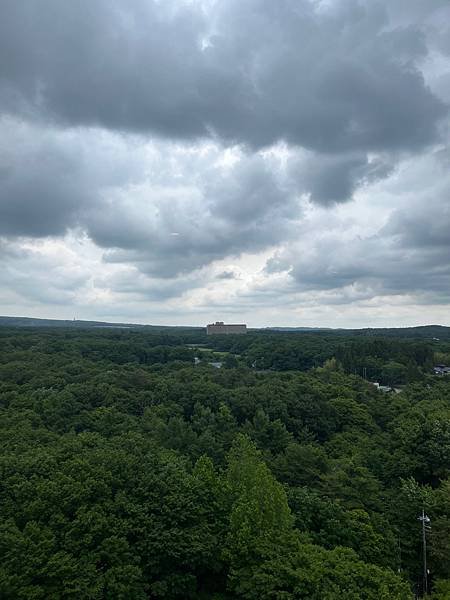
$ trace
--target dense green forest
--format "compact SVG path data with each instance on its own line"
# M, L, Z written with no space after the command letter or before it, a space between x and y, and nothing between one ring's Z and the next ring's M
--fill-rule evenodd
M244 336L207 337L199 330L166 331L44 328L0 328L0 598L17 600L77 599L332 600L408 600L424 595L421 510L432 519L426 529L429 587L433 600L450 599L450 376L433 376L432 367L437 362L450 364L450 343L444 339L325 333L254 332ZM370 381L399 387L400 393L381 393Z

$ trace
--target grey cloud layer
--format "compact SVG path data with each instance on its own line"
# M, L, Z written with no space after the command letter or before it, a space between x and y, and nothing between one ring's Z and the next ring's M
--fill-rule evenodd
M290 193L284 179L270 161L260 156L243 155L235 165L227 167L204 164L202 168L198 163L194 181L190 180L189 165L178 164L178 168L184 168L184 186L177 186L175 181L163 191L144 186L138 194L142 199L138 213L133 214L126 199L120 197L102 202L86 215L86 225L91 238L102 247L111 249L105 259L111 262L131 262L137 265L142 272L160 277L170 277L197 269L226 256L262 250L292 235L294 230L294 224L300 213L300 206L294 192Z
M258 154L254 155L236 151L235 164L220 164L224 151L219 147L182 150L171 144L148 145L142 140L126 141L120 136L99 134L98 130L66 132L22 125L10 119L0 122L0 182L0 235L38 237L65 234L68 229L81 229L106 251L105 261L135 263L142 272L161 277L172 277L182 272L186 273L228 255L238 255L244 251L257 251L279 242L293 232L293 224L300 214L296 191L287 181L276 161Z
M1 98L4 108L13 112L19 108L73 125L98 125L115 129L152 132L177 138L206 137L214 133L224 139L263 147L281 139L319 152L416 150L435 140L437 120L444 115L444 106L430 93L414 63L427 53L422 33L416 26L390 31L387 12L381 3L346 1L335 2L331 11L318 11L308 0L257 0L216 2L208 12L200 3L104 0L73 2L54 0L2 1L0 29L0 54Z
M72 144L64 144L41 131L30 130L16 122L5 121L1 123L0 158L0 235L21 235L38 237L59 234L75 223L76 213L93 198L89 183L82 169L82 157Z
M337 290L345 299L348 286L357 287L360 294L370 297L387 295L418 294L426 297L428 302L450 303L450 177L448 169L449 152L440 151L421 160L411 161L407 170L391 188L388 197L398 202L385 224L381 222L374 233L363 235L341 235L345 228L344 224L334 223L329 233L323 226L314 239L306 237L302 245L286 247L267 263L267 273L288 272L295 289L299 291L316 291Z
M118 144L109 136L104 136L97 131L56 130L28 124L9 118L0 119L0 235L39 237L64 234L69 228L78 226L83 212L99 203L102 191L132 184L136 179L140 181L145 166L138 155L131 162L129 154L135 146L122 140Z
M38 248L27 248L16 242L5 242L0 240L0 286L2 301L15 305L21 306L23 303L34 302L53 305L69 305L74 303L78 293L87 283L90 275L88 270L76 264L75 256L64 256L64 253L55 254L47 253Z
M414 198L414 183L406 182L393 198L392 215L375 236L343 240L342 230L326 237L327 219L315 233L299 226L310 204L328 207L328 220L338 204L350 201L360 192L394 176L403 161L420 157L446 141L443 123L448 113L450 70L442 68L450 53L447 33L450 16L449 0L275 0L189 0L82 0L75 2L55 0L2 0L0 8L0 231L14 248L14 238L45 238L65 235L68 231L85 232L104 253L105 266L131 264L130 272L107 276L98 284L119 292L162 300L206 284L208 275L198 273L216 260L257 252L284 244L267 269L290 272L290 290L342 290L356 283L367 289L361 295L431 291L443 299L449 287L449 187L444 171L424 170L421 193ZM28 253L8 263L36 270L42 282L45 273ZM233 270L226 269L212 277L217 281L240 281ZM437 54L441 65L436 74L426 72ZM2 284L13 288L13 269ZM440 189L434 185L437 177L443 178Z

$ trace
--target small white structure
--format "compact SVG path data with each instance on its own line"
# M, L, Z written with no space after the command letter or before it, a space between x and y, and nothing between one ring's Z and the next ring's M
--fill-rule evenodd
M450 375L450 367L445 365L439 364L441 365L436 365L433 370L434 372L434 374L442 376L445 375Z
M382 385L381 386L379 382L369 382L373 385L380 391L386 393L390 392L394 392L398 393L402 390L396 388L392 388L391 386Z

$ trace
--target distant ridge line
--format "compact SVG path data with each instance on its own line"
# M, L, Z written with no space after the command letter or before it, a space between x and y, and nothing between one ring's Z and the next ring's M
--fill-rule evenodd
M116 323L99 321L77 320L48 319L31 317L14 317L0 316L0 326L13 327L61 327L77 329L88 328L101 328L110 329L114 328L121 329L152 329L156 330L173 329L201 329L200 327L176 325L171 326L167 325L154 325L127 323Z
M422 325L416 326L393 328L369 328L371 327L353 329L324 327L280 327L272 326L257 328L248 328L248 332L297 334L306 333L329 334L363 336L388 336L430 338L435 339L450 338L450 327L441 325ZM41 328L45 327L54 328L87 329L99 328L106 329L133 329L159 331L178 330L205 330L204 327L185 325L160 325L125 323L116 323L100 321L49 319L30 317L16 317L0 316L0 327L30 327Z

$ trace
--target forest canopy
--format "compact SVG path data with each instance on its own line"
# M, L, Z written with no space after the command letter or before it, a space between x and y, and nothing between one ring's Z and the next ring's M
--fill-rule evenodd
M435 359L445 360L450 349L443 342L416 338L256 332L241 336L207 338L202 332L0 328L0 597L8 599L191 599L409 600L424 593L421 510L431 519L427 530L428 586L434 600L448 600L450 587L450 377L432 375ZM384 393L370 382L398 386L397 392Z

